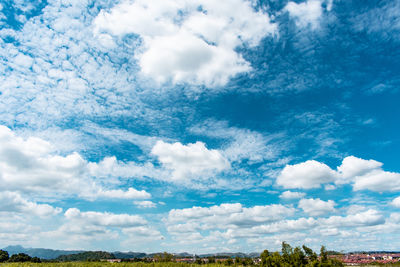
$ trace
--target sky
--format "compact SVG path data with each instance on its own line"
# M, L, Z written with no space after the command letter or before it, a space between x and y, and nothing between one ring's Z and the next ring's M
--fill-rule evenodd
M219 252L254 252L279 250L282 241L318 249L322 245L337 251L373 250L400 250L400 122L400 1L296 0L119 0L0 0L0 247L19 244L25 247L119 251L212 253Z

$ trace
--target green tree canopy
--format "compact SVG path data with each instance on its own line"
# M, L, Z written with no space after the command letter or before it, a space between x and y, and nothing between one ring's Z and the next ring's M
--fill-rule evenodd
M32 258L28 255L24 253L17 253L19 254L15 254L10 257L8 261L11 262L28 262L32 260Z
M8 260L9 259L9 255L7 251L1 250L0 251L0 262L4 262Z
M315 252L311 249L305 246L292 248L288 243L284 242L283 241L282 246L281 254L277 252L271 253L265 250L261 253L261 267L290 267L294 266L299 267L333 267L335 266L340 267L344 265L341 262L334 258L329 258L325 247L323 245L321 248L321 253L319 259Z

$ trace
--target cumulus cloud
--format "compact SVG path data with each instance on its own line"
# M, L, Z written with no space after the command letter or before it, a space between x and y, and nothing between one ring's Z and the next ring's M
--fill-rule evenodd
M374 160L366 160L352 156L351 156L344 158L341 165L337 168L338 171L341 175L341 177L339 178L348 179L352 177L360 176L364 175L372 170L377 169L379 169L383 164ZM337 180L338 183L341 180Z
M392 200L391 205L393 205L395 207L400 208L400 197L396 197L396 198Z
M151 201L146 200L144 201L134 201L133 203L140 208L154 208L158 205L157 204Z
M210 207L195 207L183 209L175 209L170 211L165 221L168 231L176 242L184 248L189 249L194 246L212 246L218 248L240 243L240 240L250 243L265 240L276 244L278 250L282 241L293 240L294 243L303 244L307 236L307 243L311 243L316 247L320 245L321 237L326 241L325 237L334 236L340 236L347 240L369 231L370 227L382 227L385 223L385 217L381 212L371 209L359 211L343 216L297 218L296 209L290 206L277 205L255 206L245 208L240 203L215 205ZM334 211L334 202L311 199L304 208L312 206L321 213ZM270 247L267 243L262 243L261 248Z
M72 245L82 246L82 244L89 246L94 241L104 241L111 242L115 240L129 243L129 238L139 242L133 246L143 245L143 242L148 242L152 240L160 240L161 235L159 231L151 227L148 221L141 216L128 214L117 214L109 212L81 211L76 208L70 208L64 213L63 224L54 230L42 232L41 237L45 240L51 238L55 242ZM99 248L98 243L96 243L95 248Z
M319 22L323 12L322 5L322 0L308 0L302 3L290 2L286 5L285 10L288 11L290 16L294 18L297 26L303 28L310 26L312 29L316 29L319 25Z
M105 189L96 182L96 172L92 169L99 170L98 163L87 162L77 153L72 153L65 156L59 155L53 146L48 142L39 138L31 137L25 139L18 136L9 128L0 125L0 180L3 186L2 188L11 191L19 191L51 196L58 194L63 195L77 195L85 198L94 199L99 197L104 198L137 199L150 198L150 194L143 190L140 191L130 187L127 191L119 189Z
M151 152L152 154L157 156L158 160L168 169L172 170L172 180L178 181L187 180L192 177L196 177L202 179L207 179L207 173L214 172L219 172L229 168L230 166L229 162L224 158L218 150L210 149L212 150L207 149L204 143L200 142L197 142L193 144L184 145L178 142L172 144L166 143L162 141L158 141L153 148ZM200 178L203 174L206 178Z
M381 212L373 209L369 209L369 210L361 212L354 214L350 214L346 216L334 216L324 219L320 219L321 223L324 225L339 227L348 227L369 226L383 224L385 221L385 219Z
M142 226L148 223L146 220L140 216L136 215L121 214L117 214L105 212L92 212L94 211L83 212L78 209L74 208L70 208L64 214L67 219L79 223L85 223L91 225L119 227L123 228L126 227Z
M139 191L133 188L129 188L126 192L120 189L112 190L102 190L98 191L97 196L100 197L110 198L121 199L143 199L150 198L151 194L143 190Z
M139 63L142 73L162 83L170 80L174 83L187 82L193 84L204 84L211 87L225 85L230 78L241 72L246 72L250 70L250 64L234 49L245 44L252 46L257 45L262 38L275 32L277 26L270 21L269 16L261 11L254 11L250 1L239 0L229 1L225 0L221 1L198 0L194 1L183 0L179 1L166 0L153 0L149 1L137 0L133 2L123 2L115 6L109 11L102 10L93 23L96 34L111 34L117 36L121 36L134 33L140 36L143 42L135 56Z
M369 172L364 175L354 177L354 183L353 188L355 191L364 190L369 190L378 192L389 191L396 191L400 190L400 173L388 172L380 169L376 169Z
M34 202L29 201L25 199L17 192L12 192L6 191L4 192L0 192L0 212L10 212L21 213L27 216L33 215L40 216L46 216L55 215L61 212L63 210L60 208L55 208L47 204L38 204Z
M304 197L306 194L302 192L285 191L279 196L282 199L288 199L286 200L294 199L298 199Z
M335 171L325 164L312 160L307 161L303 163L292 165L286 165L277 177L276 182L279 185L285 188L299 188L304 189L319 188L321 184L334 183L338 185L345 184L351 184L354 191L369 190L378 192L389 191L395 191L400 189L400 173L384 171L382 168L383 164L374 160L365 160L352 156L350 156L343 159L342 163ZM325 185L329 187L332 187L329 185Z
M186 209L174 209L169 212L167 222L172 225L168 229L171 231L184 231L188 229L194 229L198 228L203 230L210 229L227 229L233 226L236 227L244 227L244 228L265 223L279 220L294 213L294 208L289 207L277 204L262 206L255 206L248 208L243 207L240 203L235 203L233 204L224 204L208 207L194 207Z
M335 210L334 205L335 207L335 202L331 200L325 201L322 200L318 198L314 199L310 198L312 199L301 199L299 202L298 207L300 208L306 213L312 216L319 216L327 213L334 212Z
M321 184L333 182L335 180L336 174L330 167L322 163L318 162L314 160L310 160L303 163L298 164L294 165L286 165L277 178L276 183L282 187L291 189L298 188L307 189L316 188L320 188Z

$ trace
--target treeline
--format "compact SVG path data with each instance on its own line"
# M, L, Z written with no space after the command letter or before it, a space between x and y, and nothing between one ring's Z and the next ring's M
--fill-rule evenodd
M35 263L46 262L61 262L84 261L99 261L105 259L115 259L115 256L111 253L100 251L91 251L68 255L62 255L52 260L44 260L37 257L32 257L24 253L13 254L11 257L8 252L0 249L0 262L31 262Z
M15 254L10 257L7 251L1 250L0 251L0 262L27 262L40 263L41 261L41 259L37 257L32 257L24 253L21 253Z
M322 246L320 252L319 258L316 253L311 249L305 246L292 248L290 245L283 241L282 245L282 249L281 253L277 252L271 253L267 250L264 250L260 257L261 259L261 267L290 267L294 266L299 267L339 267L344 266L342 262L337 259L333 257L329 257L327 252L324 246Z
M68 261L97 261L107 259L115 259L115 255L111 253L102 251L87 251L89 252L84 252L75 254L67 255L62 255L56 258L55 261L65 262Z
M201 264L235 266L252 266L257 265L263 267L339 267L344 266L339 260L329 255L332 254L326 250L322 245L319 255L309 248L305 246L292 248L288 243L283 242L281 252L270 252L264 249L259 258L240 257L232 258L230 257L226 258L212 257L205 258L195 257L194 263ZM49 261L56 262L70 262L97 261L111 259L116 259L115 255L111 253L100 251L92 251L68 255L63 255ZM0 250L0 262L48 262L48 260L42 260L37 257L31 257L24 253L15 254L9 257L8 251ZM152 258L145 258L125 259L121 261L148 262L155 262L176 264L179 260L169 253L165 253L154 254Z

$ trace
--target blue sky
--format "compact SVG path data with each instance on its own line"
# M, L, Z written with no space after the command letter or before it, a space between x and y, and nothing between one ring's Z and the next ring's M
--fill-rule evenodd
M298 246L304 244L316 249L323 244L334 250L400 250L399 232L400 228L399 105L400 63L400 4L395 1L351 1L329 0L285 1L210 0L50 1L2 0L0 8L0 247L17 244L29 247L157 252L161 251L202 253L228 251L248 252L279 249L282 240Z

